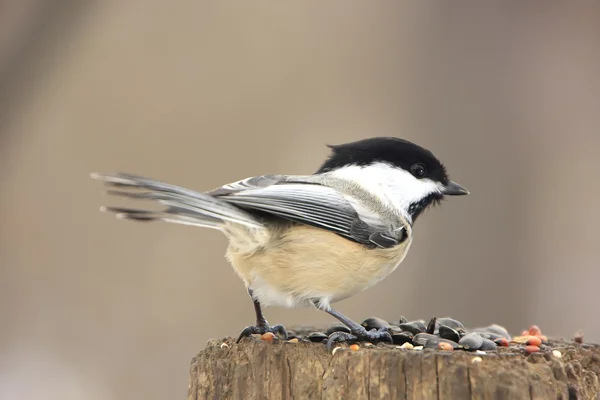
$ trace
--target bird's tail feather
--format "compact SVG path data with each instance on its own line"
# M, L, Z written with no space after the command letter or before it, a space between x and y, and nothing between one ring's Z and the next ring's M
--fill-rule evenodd
M132 199L151 200L168 207L158 211L118 207L102 207L101 211L116 213L118 218L140 221L155 221L159 220L174 223L220 229L224 222L229 222L246 226L252 228L263 228L262 224L249 213L227 202L204 193L197 192L170 184L134 175L118 173L108 174L93 173L91 177L97 180L103 181L106 185L115 189L107 190L108 194L119 196Z

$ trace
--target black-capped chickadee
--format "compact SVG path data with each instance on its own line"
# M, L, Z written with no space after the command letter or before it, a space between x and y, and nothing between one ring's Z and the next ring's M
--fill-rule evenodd
M445 195L464 195L469 193L465 188L450 180L442 163L429 151L415 144L398 138L377 137L331 147L332 153L315 174L309 175L267 175L249 178L202 193L154 180L127 174L92 174L92 178L103 181L112 188L108 193L130 198L152 200L167 207L160 211L144 210L104 206L102 210L116 213L119 218L141 221L162 221L218 229L229 238L227 258L245 284L254 304L256 315L256 325L245 328L238 339L252 334L272 332L287 338L286 329L280 325L270 326L262 314L261 306L279 306L288 307L315 306L325 311L346 325L352 334L338 332L330 336L328 344L343 340L392 341L387 329L367 331L364 327L331 308L331 304L360 292L376 284L393 272L405 257L412 241L412 229L416 219L428 206L441 201Z

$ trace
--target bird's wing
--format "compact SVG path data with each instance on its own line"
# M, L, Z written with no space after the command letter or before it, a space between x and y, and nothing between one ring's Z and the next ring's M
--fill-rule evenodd
M400 242L401 232L393 232L386 225L379 216L369 213L366 224L359 212L344 195L335 189L318 183L308 177L295 177L280 175L267 175L244 179L221 187L208 193L213 196L244 209L264 212L286 219L328 230L354 241L383 248L392 247Z

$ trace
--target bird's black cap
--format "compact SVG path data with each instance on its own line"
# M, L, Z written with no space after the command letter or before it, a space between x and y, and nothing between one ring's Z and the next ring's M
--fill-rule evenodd
M442 183L445 187L450 182L444 166L430 151L407 140L391 137L376 137L339 145L327 145L332 149L332 153L316 173L328 172L349 165L365 166L378 162L384 162L411 172L418 178L426 178Z
M406 140L392 137L375 137L345 144L327 146L332 149L332 153L316 173L327 172L351 165L366 166L379 162L386 163L410 172L416 179L429 179L434 182L438 182L443 186L442 190L434 192L419 200L411 203L407 211L411 215L413 223L420 214L431 205L440 202L444 195L464 195L469 193L464 187L450 180L443 165L437 157L430 151Z

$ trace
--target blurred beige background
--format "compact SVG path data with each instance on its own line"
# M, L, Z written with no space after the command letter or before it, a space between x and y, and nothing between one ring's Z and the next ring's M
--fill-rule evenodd
M393 135L413 140L433 150L446 164L453 178L471 190L471 196L451 199L420 217L412 250L400 269L381 284L337 305L341 311L358 320L375 315L390 319L452 315L471 326L497 322L516 333L536 322L547 334L567 336L582 328L588 341L600 341L598 314L600 157L600 7L567 5L470 5L442 2L278 2L138 1L120 2L9 0L0 4L0 399L174 399L186 397L189 362L210 337L234 336L255 317L244 287L223 258L227 241L216 232L181 226L121 222L97 211L108 200L88 173L122 171L145 175L203 191L257 173L312 173L327 154L326 143L340 143L376 135ZM329 316L314 310L266 309L267 318L274 323L330 323Z

